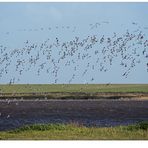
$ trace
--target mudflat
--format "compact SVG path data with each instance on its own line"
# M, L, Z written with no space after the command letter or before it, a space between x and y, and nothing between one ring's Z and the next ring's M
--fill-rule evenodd
M72 99L65 100L57 99L37 99L31 98L33 99L24 99L26 100L18 99L4 99L0 100L0 131L13 129L25 125L39 123L70 123L72 122L89 126L95 126L100 127L109 126L126 125L131 124L142 121L148 121L148 99L121 99L86 99L88 100L80 99L76 99L78 100Z

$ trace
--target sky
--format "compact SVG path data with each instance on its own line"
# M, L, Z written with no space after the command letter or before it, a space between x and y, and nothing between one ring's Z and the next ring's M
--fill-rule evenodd
M24 42L29 41L30 45L34 43L38 44L42 44L45 40L49 38L51 43L55 42L57 36L61 43L75 39L76 36L82 40L89 36L95 35L100 39L103 35L109 37L113 36L115 31L119 37L126 33L127 29L130 32L134 32L137 28L141 30L145 37L145 39L148 39L148 3L103 3L99 2L87 3L77 3L79 2L71 3L53 3L49 2L43 3L4 3L0 2L0 45L7 47L6 51L9 55L14 49L20 49L25 46ZM95 61L97 58L93 53L96 49L100 49L98 56L102 60L103 57L101 53L102 46L99 44L95 44L89 53L92 57L84 61L80 60L69 67L65 66L65 62L73 60L76 61L76 56L68 57L57 65L60 69L58 72L57 83L128 83L148 83L148 73L146 68L147 60L144 56L138 57L141 62L134 67L126 78L122 76L124 69L120 66L121 56L118 56L113 59L113 64L107 66L107 71L105 72L99 71L96 67L98 66ZM4 75L4 72L0 78L0 84L8 83L15 77L15 83L46 83L48 84L55 83L55 76L52 72L53 68L53 64L45 64L44 68L38 76L37 74L38 66L46 61L44 55L40 55L40 60L37 65L27 70L29 66L29 56L25 55L22 57L11 57L11 64L8 69L8 73ZM19 75L19 72L15 70L16 63L16 59L22 59L22 58L26 59L25 69L22 75ZM54 59L58 59L58 52L62 49L54 47L52 49L52 56ZM95 71L89 68L86 76L82 76L85 69L86 69L88 62L95 67ZM77 70L75 73L75 77L70 81L73 76L74 71L73 69L75 65L78 65ZM139 48L137 52L141 53L142 51L141 46L137 44L134 48ZM79 53L84 53L83 48L79 48ZM32 56L36 55L37 51L31 51ZM0 65L0 70L4 68L5 63ZM2 60L4 53L0 53L0 60ZM95 26L97 22L101 26ZM50 72L48 74L47 72L48 67ZM135 42L134 40L131 44ZM136 23L136 25L132 23Z

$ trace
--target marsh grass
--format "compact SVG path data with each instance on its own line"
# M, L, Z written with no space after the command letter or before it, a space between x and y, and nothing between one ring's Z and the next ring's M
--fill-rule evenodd
M148 122L140 122L142 123L138 123L134 125L130 125L124 128L129 131L143 130L147 130L148 132Z
M86 127L82 125L76 124L78 123L64 124L38 124L25 126L11 131L0 132L0 139L6 139L11 140L9 139L26 140L148 140L148 122L143 122L133 125L126 126L110 127L105 127L101 128L97 127Z

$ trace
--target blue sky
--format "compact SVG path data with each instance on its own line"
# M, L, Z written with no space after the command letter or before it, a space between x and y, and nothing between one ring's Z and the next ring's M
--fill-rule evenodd
M28 39L30 44L36 43L37 44L42 44L45 40L49 38L52 43L55 42L55 38L58 37L61 42L66 42L72 40L77 36L82 40L88 36L96 35L98 38L105 34L106 38L112 36L115 31L119 37L126 33L127 29L131 32L134 32L137 28L140 29L145 36L145 39L148 39L148 8L148 3L100 3L102 2L94 3L50 3L0 3L0 44L7 47L6 53L11 53L15 48L19 49L24 47L24 42ZM95 68L95 70L89 69L86 75L82 77L82 74L88 62L87 59L85 62L80 60L74 64L79 65L75 77L70 83L148 83L148 74L146 68L147 59L142 56L138 57L141 62L142 63L138 64L132 69L127 78L123 77L124 69L120 65L121 57L119 56L113 59L113 64L107 66L107 72L102 72ZM28 65L27 60L25 64L25 69L21 77L16 70L15 72L16 59L23 58L21 57L13 57L11 60L11 64L9 67L9 72L3 75L0 79L0 83L9 83L10 79L14 78L19 79L14 83L54 83L55 79L51 73L46 73L47 68L50 68L51 72L53 69L53 65L45 65L46 71L44 68L38 77L37 72L37 66L45 61L45 57L41 56L40 61L36 66L27 71ZM57 66L60 67L58 78L58 83L68 83L74 73L73 69L74 65L67 67L64 66L65 62L64 60ZM93 47L92 51L89 51L89 54L93 56L89 60L90 63L96 67L95 58L96 58L92 53L95 49L99 49L99 47L101 52L102 47L98 44ZM52 48L52 58L58 59L57 52L62 49ZM101 24L99 27L90 28L97 23L97 22ZM75 56L73 58L67 57L66 61L67 60L76 60ZM32 51L32 56L36 54L36 51ZM1 69L4 67L5 63L0 65ZM138 44L135 48L142 48ZM84 49L79 49L80 54ZM141 54L142 49L137 51ZM135 25L131 24L134 22L138 24ZM2 59L3 55L1 53L0 58ZM101 54L98 57L103 58ZM25 59L29 59L26 55ZM92 77L95 80L91 81ZM148 48L147 51L148 54Z

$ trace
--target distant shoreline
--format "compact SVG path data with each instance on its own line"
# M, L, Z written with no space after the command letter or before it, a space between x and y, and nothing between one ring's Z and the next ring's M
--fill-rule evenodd
M68 99L75 100L85 100L92 99L90 100L99 99L133 99L137 98L142 99L148 99L148 84L55 84L48 84L50 85L44 84L25 84L19 85L21 84L17 84L13 85L0 85L0 99L49 99L53 99L70 100Z
M130 100L148 100L148 93L132 92L134 93L116 92L108 92L92 93L88 93L72 92L73 93L67 92L62 92L64 93L58 92L47 92L39 93L35 92L37 93L1 93L0 96L0 100L4 100L8 99L15 100L15 99L20 100L44 100L42 101L49 100L103 100L101 99L110 100Z

